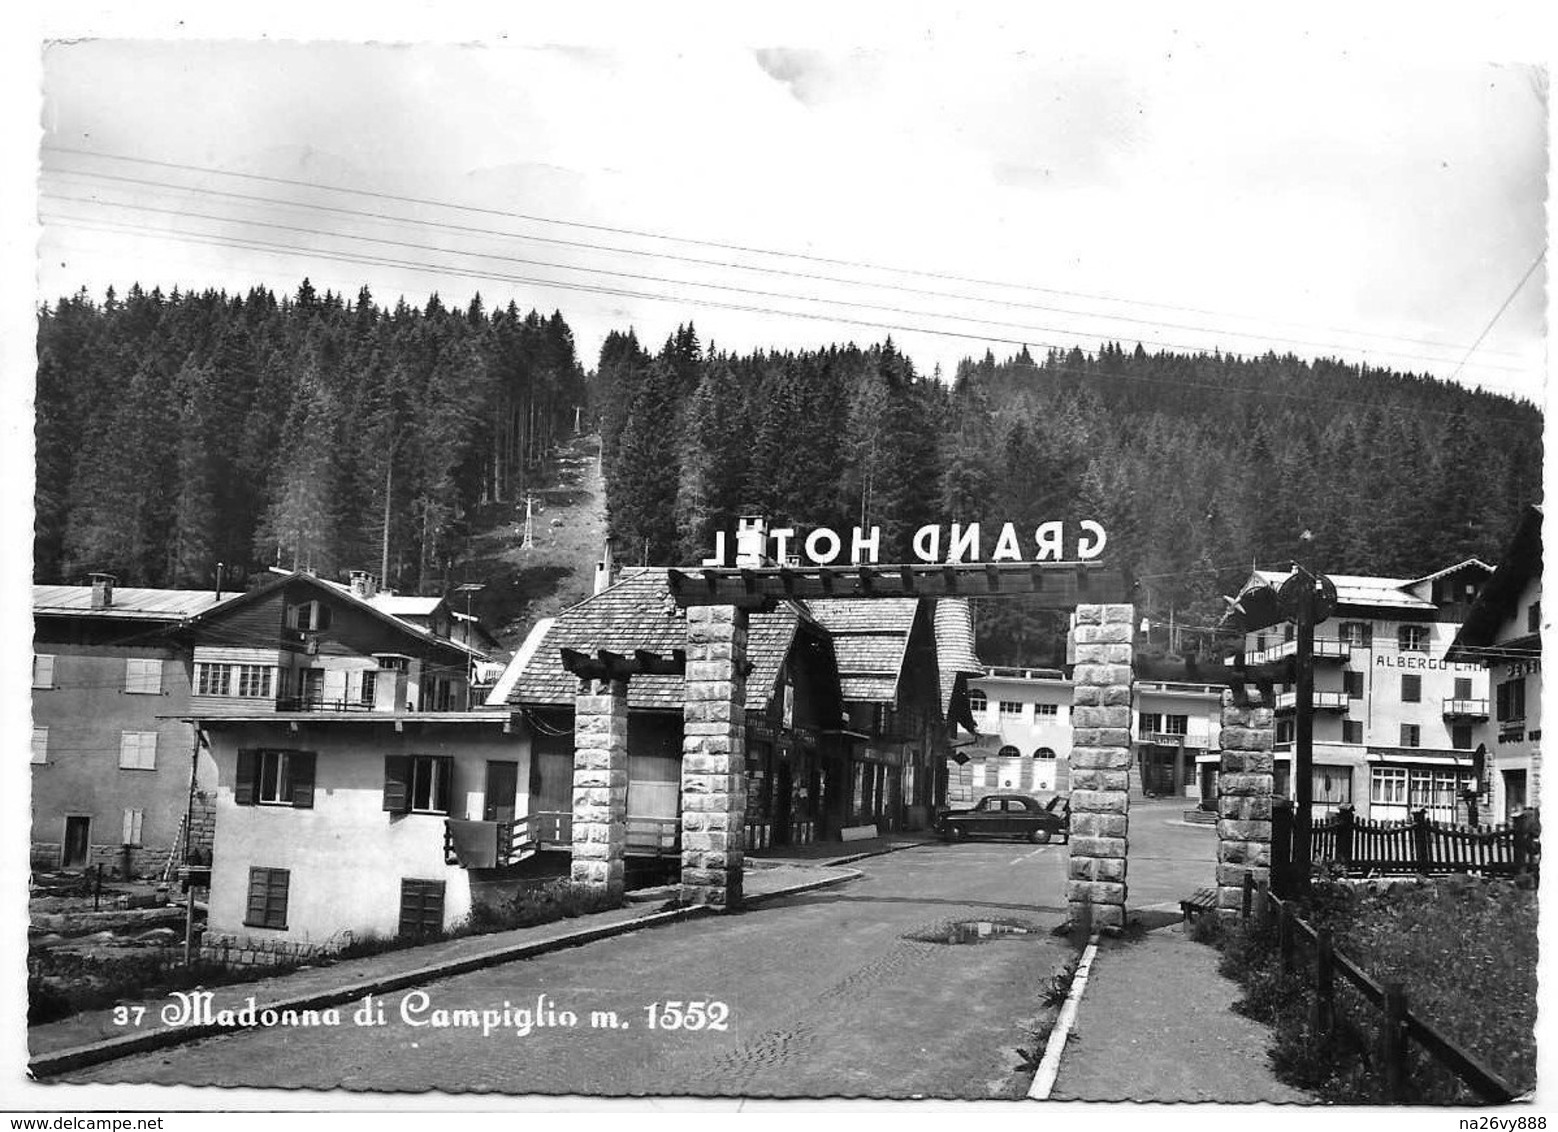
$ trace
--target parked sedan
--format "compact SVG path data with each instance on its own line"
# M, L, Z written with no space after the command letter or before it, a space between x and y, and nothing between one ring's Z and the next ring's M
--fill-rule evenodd
M1023 836L1034 843L1045 843L1058 834L1063 840L1069 841L1069 801L1064 795L1055 795L1046 804L1026 794L990 794L971 809L953 810L939 814L935 826L945 840L961 840L971 836Z

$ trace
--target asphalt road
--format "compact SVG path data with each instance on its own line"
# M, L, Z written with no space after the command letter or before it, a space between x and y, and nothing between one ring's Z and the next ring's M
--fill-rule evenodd
M1042 991L1072 950L1049 930L1066 920L1063 880L1067 847L1006 841L978 841L911 849L858 862L866 876L847 885L776 901L743 913L648 930L454 978L385 998L382 1024L358 1025L346 1006L339 1024L252 1030L67 1074L64 1080L358 1090L617 1095L955 1097L1023 1097L1030 1078L1017 1051L1036 1048L1031 1029L1043 1011ZM1134 814L1133 906L1182 896L1209 880L1216 834L1171 825L1172 809L1158 806ZM951 924L980 921L1030 929L967 943L945 943ZM673 1004L702 1003L703 1025L668 1029ZM495 1023L484 1035L482 1011Z

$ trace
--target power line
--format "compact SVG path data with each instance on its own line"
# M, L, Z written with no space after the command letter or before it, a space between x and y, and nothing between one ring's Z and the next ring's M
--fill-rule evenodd
M47 146L41 151L111 161L115 161L286 186L361 196L374 199L446 209L529 222L744 253L954 282L1219 317L1230 317L1256 321L1255 317L1163 303L915 269L673 235L639 229L568 220L541 215L301 180L59 146ZM1332 334L1378 337L1449 349L1455 345L1424 339L1400 338L1298 323L1287 323Z
M1454 380L1464 365L1484 339L1530 278L1547 253L1545 247L1538 255L1476 339L1452 374L1450 380Z
M1339 346L1335 342L1281 336L1263 332L1182 324L1116 314L919 288L897 284L845 278L760 265L745 264L573 240L444 222L303 201L295 201L135 177L69 169L48 171L58 175L95 179L262 204L324 212L343 216L439 229L486 237L497 236L509 239L537 242L590 251L668 260L698 265L882 290L890 290L927 297L1084 317L1102 318L1144 326L1257 340L1264 342L1354 351L1387 353L1395 357L1443 364L1451 359L1388 348L1359 345ZM1431 346L1444 350L1455 350L1455 344L1377 334L1367 332L1335 331L1353 336ZM228 222L262 224L239 217L207 217L202 218ZM118 202L101 202L129 208L145 208L149 211L159 211L150 207ZM1517 373L1520 367L1491 365L1487 367ZM1516 357L1507 351L1492 351L1500 356Z
M125 222L44 216L44 220L66 221L96 230L145 233L190 242L294 256L301 254L320 259L519 284L585 293L795 318L893 332L918 334L1021 347L1035 346L1062 353L1078 348L1050 342L911 325L805 311L791 311L693 296L673 296L599 285L517 275L355 253L309 249L244 237L185 232ZM1199 388L1219 393L1354 405L1363 408L1380 408L1389 415L1452 417L1455 411L1409 408L1336 397L1189 381L1182 379L1119 374L1102 375L1071 367L1012 362L1007 364L1049 374L1070 374L1081 377L1108 376L1111 380L1140 382L1161 387ZM1527 423L1516 417L1488 416L1483 419L1519 424ZM1194 348L1192 354L1205 352Z

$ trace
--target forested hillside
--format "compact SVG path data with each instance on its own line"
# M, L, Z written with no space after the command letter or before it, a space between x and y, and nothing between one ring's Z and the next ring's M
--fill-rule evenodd
M964 361L949 382L922 375L891 344L740 356L702 348L688 325L651 356L629 332L608 337L596 371L612 528L625 559L693 563L710 552L714 531L749 509L798 528L881 525L883 561L907 560L911 532L930 522L1016 523L1020 531L1047 519L1098 519L1111 534L1106 559L1136 580L1135 602L1150 616L1210 626L1253 563L1279 568L1296 559L1323 571L1414 577L1472 555L1495 561L1523 505L1540 500L1541 416L1532 405L1415 376L1328 361L1127 351L1112 343L1097 351ZM1061 639L1055 619L1005 599L980 603L978 648L987 663L1057 662ZM1206 637L1190 633L1186 649L1205 648Z
M111 570L126 586L210 586L219 560L229 566L229 584L266 564L311 568L332 578L353 567L378 572L387 553L387 583L408 592L439 588L475 505L523 497L528 472L559 435L570 433L587 387L563 316L524 315L513 305L487 313L478 297L464 310L448 309L435 297L423 308L380 308L365 288L352 303L304 283L293 297L257 288L245 294L130 292L97 304L81 294L40 312L36 404L35 578L79 582L89 570Z

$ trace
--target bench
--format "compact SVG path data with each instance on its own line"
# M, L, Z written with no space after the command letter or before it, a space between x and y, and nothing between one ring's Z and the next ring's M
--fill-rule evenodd
M1218 906L1218 894L1215 888L1208 887L1199 889L1190 897L1181 901L1180 905L1184 922L1188 925L1197 915L1216 910Z

